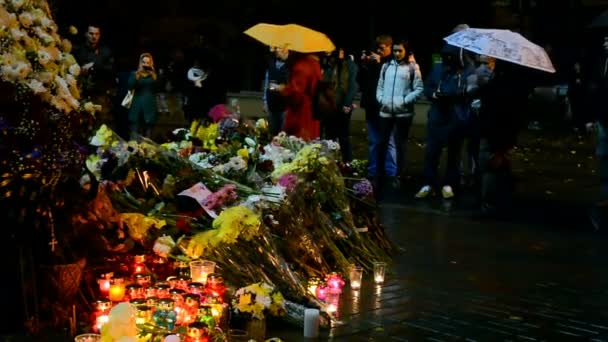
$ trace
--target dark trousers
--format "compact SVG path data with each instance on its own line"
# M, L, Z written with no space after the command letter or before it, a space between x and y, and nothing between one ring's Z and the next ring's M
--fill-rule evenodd
M491 213L498 213L503 212L509 209L512 203L512 196L513 190L511 160L510 155L506 154L496 155L492 147L487 140L482 138L480 142L480 154L479 158L481 175L481 190L482 210Z
M352 162L352 147L350 137L350 122L352 114L340 112L323 121L323 128L322 128L325 139L336 141L340 144L340 149L342 156L344 162Z
M447 155L446 176L443 183L451 186L455 189L460 183L460 169L461 153L463 141L463 137L461 132L458 128L449 126L443 127L439 129L429 126L427 137L427 142L425 152L425 161L424 172L425 184L435 188L440 184L438 171L440 162L441 154L444 148L447 148Z
M275 136L279 134L283 129L285 118L285 111L269 111L268 114L268 121L272 135Z
M379 141L376 158L377 162L377 173L378 177L382 178L386 175L385 164L386 157L390 139L394 129L394 136L396 148L397 162L397 168L396 177L404 176L406 152L407 142L413 119L413 115L406 117L397 117L385 118L381 117L379 122L380 124Z

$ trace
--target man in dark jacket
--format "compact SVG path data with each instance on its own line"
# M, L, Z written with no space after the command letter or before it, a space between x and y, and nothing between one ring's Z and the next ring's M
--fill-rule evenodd
M523 73L524 68L511 63L498 60L491 78L486 85L480 88L480 95L481 105L479 117L480 131L480 153L479 160L481 175L481 197L482 203L481 210L483 216L496 216L506 218L510 214L509 210L512 204L511 199L513 189L511 161L512 151L515 146L518 134L524 120L522 114L527 103L527 99L533 88L533 84L525 81L531 78Z
M346 57L343 49L339 48L329 57L328 66L324 72L324 79L330 83L335 91L335 113L328 117L322 119L322 130L325 138L339 142L343 161L348 162L352 162L352 149L350 139L350 124L353 108L353 103L356 91L357 65L348 57Z
M101 30L99 25L95 24L90 24L85 35L86 40L84 45L75 47L74 52L74 56L81 67L82 91L82 97L102 106L102 110L97 115L100 122L111 124L114 120L110 117L111 97L115 83L114 66L114 59L111 50L106 46L100 44L101 36Z
M279 85L286 85L288 78L288 67L286 63L289 53L288 48L277 48L272 49L274 56L269 62L265 75L263 90L263 99L264 111L268 114L269 124L273 136L279 134L283 129L286 105L283 97L278 90Z
M608 34L603 39L603 50L599 57L591 65L589 78L591 97L591 106L597 119L597 125L598 137L596 149L596 153L599 163L600 185L600 201L592 211L591 216L591 220L596 230L608 227L608 100L606 96L608 93Z
M379 126L380 119L379 115L380 111L380 106L377 101L376 96L377 87L380 76L380 72L383 64L392 58L392 52L393 40L391 36L385 35L381 35L376 38L376 52L367 53L365 50L361 58L358 76L359 87L361 91L361 107L365 109L368 134L368 144L369 148L368 157L368 175L371 179L376 176L377 164L377 151L379 144L380 133ZM396 151L394 135L391 135L387 151L385 162L385 168L386 176L395 177L397 173L396 156Z

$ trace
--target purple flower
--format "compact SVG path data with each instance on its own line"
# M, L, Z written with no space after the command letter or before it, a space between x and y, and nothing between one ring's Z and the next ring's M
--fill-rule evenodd
M355 191L355 195L358 197L364 198L372 195L373 193L373 187L370 181L366 179L363 180L353 185L353 190Z
M284 187L289 191L293 191L295 188L298 182L298 178L296 175L292 174L285 174L278 179L278 183L279 185Z

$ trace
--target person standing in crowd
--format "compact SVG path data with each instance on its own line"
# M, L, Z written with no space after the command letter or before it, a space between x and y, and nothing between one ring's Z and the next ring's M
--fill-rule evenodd
M381 35L376 38L376 51L369 53L365 50L361 57L359 71L357 76L360 90L361 90L361 100L360 105L365 111L365 115L368 138L368 176L372 179L376 177L377 169L377 154L379 144L380 128L380 105L376 98L376 92L381 69L383 64L389 61L392 57L393 38L388 35ZM397 176L396 152L394 131L390 136L386 154L384 169L387 177L392 177Z
M433 194L440 184L438 172L442 149L447 148L447 164L446 175L441 192L444 199L450 199L454 197L454 190L460 183L460 163L464 129L470 114L470 103L467 91L467 79L473 72L472 68L466 68L461 58L459 49L446 44L442 50L442 63L436 64L426 81L425 88L426 97L432 101L428 116L427 127L427 141L425 149L424 174L425 183L415 196L417 198L425 198Z
M574 127L574 132L582 134L589 132L593 126L592 119L593 116L592 109L588 107L589 102L588 95L588 82L581 63L577 61L573 64L569 74L567 95Z
M128 117L131 127L131 134L132 138L142 135L149 138L151 137L152 129L157 121L157 101L156 96L159 91L160 83L154 65L153 56L149 53L143 53L140 57L137 71L130 76L128 83L129 90L134 92L133 98L130 108Z
M481 103L479 118L480 130L480 150L479 163L481 174L481 217L487 217L506 218L510 216L510 211L512 204L512 195L514 188L512 173L512 153L517 141L518 134L524 122L523 114L529 94L532 92L533 86L530 76L526 75L523 67L505 61L497 60L492 75L487 84L479 88L479 95Z
M597 122L597 136L596 154L599 165L600 185L600 189L599 200L591 210L590 218L595 230L604 229L608 226L608 99L605 94L608 94L608 34L603 37L603 48L596 59L593 61L589 71L591 106L594 112Z
M393 59L383 64L379 77L376 95L376 99L380 105L379 138L377 153L377 173L375 181L376 188L381 191L386 174L385 161L391 136L394 128L395 134L397 165L396 177L392 187L399 188L400 184L399 178L404 175L407 142L414 115L414 105L422 94L424 87L419 66L411 57L408 42L404 40L396 40L393 45Z
M322 77L322 74L319 55L311 54L298 55L292 54L294 58L289 70L288 80L286 85L277 85L276 88L285 98L286 102L286 113L284 126L284 130L287 134L296 136L308 141L316 139L320 137L320 122L315 117L313 110L313 99L315 95L316 88Z
M353 103L357 88L356 84L357 70L358 68L352 59L346 57L344 49L340 48L332 53L328 59L328 68L323 72L323 79L333 86L336 106L334 114L323 119L322 123L325 139L333 140L339 142L343 161L347 163L352 161L352 148L350 138L350 122L353 110Z
M272 49L273 56L269 62L268 67L265 74L263 90L263 111L268 114L270 130L274 137L283 129L285 118L285 109L286 107L285 100L281 94L276 91L275 87L280 84L286 84L288 79L288 70L287 61L289 54L289 49L282 47L276 47Z
M81 67L81 79L82 97L102 106L101 111L96 114L98 121L114 127L114 120L111 115L110 110L112 106L111 98L115 84L114 65L114 59L111 50L106 46L101 44L101 27L97 24L89 24L85 36L85 44L75 47L73 55Z

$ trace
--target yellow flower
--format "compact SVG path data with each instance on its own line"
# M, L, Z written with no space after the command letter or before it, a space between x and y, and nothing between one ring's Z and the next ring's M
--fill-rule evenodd
M121 213L120 217L123 222L127 224L130 237L137 241L143 241L147 233L150 228L155 227L159 229L166 225L166 223L164 220L160 220L153 217L148 217L140 213Z
M244 159L248 159L249 157L249 153L247 149L243 148L242 148L237 151L237 155L241 156Z
M247 293L240 296L239 297L239 301L238 305L240 310L242 309L240 308L245 308L245 307L250 305L252 300L252 295L248 293Z
M68 29L69 33L73 35L77 35L78 34L78 30L75 26L71 25L70 25Z

